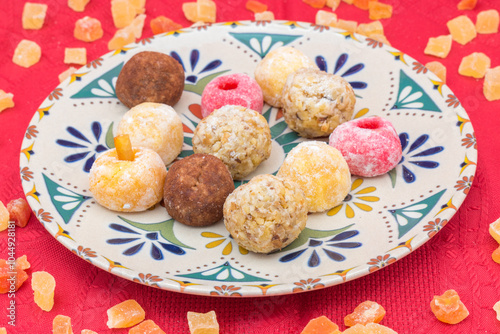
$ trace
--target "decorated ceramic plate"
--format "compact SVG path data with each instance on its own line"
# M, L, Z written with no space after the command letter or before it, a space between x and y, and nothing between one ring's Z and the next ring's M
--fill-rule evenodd
M39 220L50 234L76 255L98 267L129 280L163 289L191 294L238 297L289 294L337 285L374 272L404 257L432 238L454 215L467 195L476 169L477 153L474 131L466 112L449 88L421 64L403 52L369 38L335 29L301 22L240 21L208 25L161 34L107 54L83 67L52 91L36 112L26 132L20 156L20 169L23 187L28 201ZM269 51L285 45L295 47L314 60L321 70L340 75L350 82L357 97L354 118L378 115L390 120L398 131L404 155L398 165L387 174L373 178L353 177L351 191L341 204L325 212L309 215L306 227L297 240L277 253L266 255L252 253L238 246L221 222L209 227L194 228L183 225L170 218L161 204L141 213L118 213L100 207L89 192L89 171L97 155L113 147L113 138L118 122L127 109L116 97L115 84L122 65L135 54L147 50L163 52L177 59L185 70L185 88L181 100L174 106L184 123L184 144L180 159L193 153L191 143L194 130L201 119L200 104L202 91L210 80L223 74L246 73L252 76L255 67ZM258 174L275 173L290 150L304 140L288 128L280 110L264 105L263 114L269 123L273 140L271 157L245 180L236 182L236 187Z

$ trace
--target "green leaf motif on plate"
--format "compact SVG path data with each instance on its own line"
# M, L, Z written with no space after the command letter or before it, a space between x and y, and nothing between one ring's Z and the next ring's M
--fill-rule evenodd
M446 190L441 191L421 201L402 208L387 210L392 214L396 220L398 227L399 234L398 238L402 237L414 227L423 219L427 216L427 215L435 206Z
M400 75L399 88L397 100L392 109L418 109L437 112L441 112L441 111L434 102L420 85L419 85L412 79L401 70L400 71Z
M55 207L57 211L61 216L67 225L73 215L78 209L82 203L89 199L90 197L76 193L68 189L61 186L52 180L42 173L49 194L52 202Z
M299 35L285 35L279 34L257 33L228 33L232 36L239 41L247 46L252 50L258 54L263 59L271 49L276 46L277 47L284 46L303 36Z
M299 237L295 240L288 246L280 251L283 252L289 251L302 246L308 242L310 238L319 239L330 237L334 236L343 232L350 228L355 224L351 224L342 228L333 230L319 230L311 229L307 227L300 233Z
M115 84L119 74L122 68L124 63L122 62L117 66L91 82L83 88L77 93L71 96L71 98L116 98Z
M244 272L233 267L229 262L225 262L224 264L210 269L195 273L179 275L175 276L181 277L197 279L204 280L228 282L265 282L270 280L251 275Z

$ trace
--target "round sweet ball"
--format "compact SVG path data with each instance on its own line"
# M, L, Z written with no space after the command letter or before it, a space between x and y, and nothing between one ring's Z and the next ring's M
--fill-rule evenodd
M302 68L293 73L288 77L283 90L283 112L284 118L289 127L301 136L308 138L324 137L330 135L337 126L351 119L352 117L356 100L354 92L350 84L340 76L324 72L317 69L306 68Z
M269 126L266 120L262 115L255 111L241 106L236 106L228 105L216 110L211 114L200 121L194 132L192 142L194 152L214 155L223 161L228 168L233 179L242 179L252 172L264 161L269 158L271 151L271 135Z
M279 108L283 106L282 101L282 91L288 76L300 68L317 68L316 64L309 58L300 51L292 47L280 47L268 53L257 65L254 74L255 78L263 92L263 97L265 102L270 105Z
M148 51L144 51L136 54L126 62L121 70L116 83L116 94L118 99L126 106L130 108L144 102L150 102L161 103L173 106L178 102L184 89L184 84L185 76L183 67L177 60L166 54L158 52Z
M261 88L255 80L246 74L240 73L218 76L208 83L203 90L201 104L201 112L203 117L207 116L215 110L227 105L239 105L256 111L262 114L263 100L263 96Z
M223 218L223 206L226 199L231 192L235 189L234 184L229 171L222 161L213 155L201 154L194 154L173 163L165 180L164 193L164 204L167 211L170 216L181 223L190 226L206 226L211 225L219 221Z
M247 183L237 188L226 200L224 204L224 224L231 235L241 247L256 253L268 253L282 249L294 241L305 227L307 219L307 207L306 198L303 191L296 183L267 174L263 174L253 178Z
M340 152L336 149L323 142L315 141L308 141L301 143L292 149L288 154L278 172L277 176L294 181L299 184L306 196L308 205L309 212L322 212L334 207L341 203L350 191L351 183L351 175L347 164Z
M164 163L158 154L151 149L139 147L133 148L135 157L133 161L123 160L118 160L116 149L112 149L105 152L98 156L91 168L89 175L90 187L90 191L97 202L110 210L124 212L137 212L146 210L162 200L163 194L163 188L167 172Z
M182 150L184 135L182 121L174 109L170 105L148 102L144 102L132 108L124 114L118 126L117 135L128 134L133 147L138 146L149 148L157 152L162 159L165 165L169 164L179 155Z
M371 177L384 174L394 168L400 161L402 157L402 146L398 134L389 120L376 116L353 120L345 123L336 128L330 136L329 140L329 144L337 149L341 152L348 164L351 174L366 177Z

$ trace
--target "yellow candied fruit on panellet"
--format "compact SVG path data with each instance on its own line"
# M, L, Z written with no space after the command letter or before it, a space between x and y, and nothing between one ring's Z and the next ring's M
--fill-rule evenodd
M71 323L71 318L67 316L61 315L57 315L53 320L53 327L52 334L71 334L73 333Z
M40 46L36 43L32 41L26 40L22 40L16 47L12 61L16 64L23 67L28 68L39 62L41 55L41 50Z
M486 72L484 81L483 86L483 92L485 96L488 101L500 100L500 66L489 69ZM499 242L500 238L494 238ZM496 233L498 233L498 229L497 231ZM491 235L491 229L490 232Z
M28 29L35 30L41 29L44 23L48 6L46 4L34 3L26 2L24 6L22 17L22 25L24 29Z
M491 65L491 61L489 57L483 53L475 52L467 56L463 57L458 70L459 74L476 78L483 78L487 70Z
M337 25L337 16L335 13L323 10L318 10L315 17L315 24L318 25L334 27Z
M86 6L89 2L91 0L68 0L68 7L73 10L77 12L82 12L84 11Z
M431 310L439 321L450 324L456 324L464 320L469 314L468 310L462 302L459 296L455 290L447 290L443 295L434 297L430 304Z
M11 93L7 93L2 90L0 90L0 112L1 112L6 109L14 107L14 104L13 99L14 95ZM2 226L3 219L2 214L0 209L0 226ZM0 207L1 209L1 206L4 204L0 204Z
M300 334L319 334L323 333L328 334L341 334L338 325L332 322L328 317L324 316L320 316L309 321Z
M53 308L54 302L54 293L56 285L56 282L54 278L50 273L44 271L32 272L31 285L34 292L34 300L37 305L43 310L48 312Z
M337 22L336 26L337 28L345 30L349 32L355 33L357 28L358 23L356 21L339 19Z
M256 21L270 21L275 19L274 13L270 11L263 11L265 12L255 13L254 12L254 17Z
M432 61L425 64L425 67L435 74L444 83L446 83L446 74L447 70L445 66L441 63L437 61Z
M471 19L464 15L461 15L447 22L447 26L449 30L453 40L463 45L467 44L477 36L476 29L474 24Z
M120 49L129 44L135 42L135 35L133 30L131 29L124 28L116 31L115 35L112 38L108 43L108 49L111 50L116 50Z
M150 320L145 320L139 324L129 330L128 334L167 334L157 325L156 325L154 321Z
M429 38L427 45L424 51L425 54L434 56L442 58L446 58L451 50L452 42L452 35L445 35L443 36L433 37Z
M216 4L214 1L210 0L198 0L196 4L197 6L197 19L204 22L208 23L212 23L216 22Z
M326 2L326 6L332 9L332 11L335 11L338 7L340 4L341 0L327 0Z
M390 18L392 17L393 9L394 8L390 5L378 2L379 1L372 1L368 3L369 9L369 18L372 20L376 20Z
M60 83L62 82L72 75L77 69L78 68L73 67L69 67L68 69L63 72L59 74L58 78Z
M86 48L65 48L64 63L67 64L74 64L85 65L87 62L86 52Z
M493 222L489 225L489 232L492 237L500 244L500 218L499 218ZM498 67L494 68L489 71L497 69L500 73L500 68ZM499 78L496 80L500 79L500 76Z
M108 309L107 312L108 319L107 324L108 328L126 328L131 327L139 323L145 319L145 312L141 306L135 300L131 299L120 303Z
M211 311L207 313L199 313L188 311L187 316L189 329L191 334L219 334L219 325L217 321L215 311Z
M476 26L475 24L477 33L484 34L488 34L497 33L499 30L499 25L500 19L499 12L494 9L483 11L477 14Z
M132 22L136 15L136 9L133 5L129 0L111 0L111 11L114 24L116 28L123 28L127 26Z
M369 23L362 23L358 25L357 29L357 33L369 37L374 34L379 35L384 35L384 31L383 26L381 22L377 20Z
M86 16L75 22L74 37L79 40L86 42L91 42L102 38L103 34L103 30L101 24L101 22L97 19Z

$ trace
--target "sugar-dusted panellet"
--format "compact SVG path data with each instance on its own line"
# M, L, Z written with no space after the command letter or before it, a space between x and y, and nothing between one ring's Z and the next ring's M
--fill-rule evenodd
M128 334L167 334L152 320L146 320L131 328L128 332Z
M388 327L375 323L369 323L365 325L359 324L354 325L354 326L347 329L342 333L345 334L397 334L397 332Z
M82 12L84 11L86 6L89 2L91 0L68 0L68 7L77 12Z
M65 48L64 61L65 64L72 64L85 65L87 62L86 52L86 48Z
M341 334L338 325L332 322L327 316L321 316L310 320L306 326L302 331L301 334Z
M43 310L48 312L53 308L54 302L54 295L56 284L54 277L50 273L43 271L32 272L31 284L34 294L34 300L37 305Z
M23 67L28 68L39 62L41 55L41 50L40 46L36 43L32 41L26 40L22 40L17 46L14 53L12 61L16 64Z
M8 227L9 221L9 217L10 219L9 213L3 202L0 201L0 232L6 230Z
M27 202L24 198L19 198L10 201L7 205L7 209L9 212L10 217L10 221L14 221L17 226L21 227L25 227L29 220L31 213L31 209Z
M445 66L441 63L437 61L432 61L425 64L425 67L438 76L438 78L442 80L443 83L446 83L446 78L447 70Z
M335 11L338 7L340 4L341 0L327 0L326 2L326 6L332 9L332 11Z
M74 73L77 71L77 68L71 66L63 72L59 74L58 78L60 83L67 79L68 78Z
M365 36L371 37L369 36L373 35L384 35L384 31L383 26L381 22L377 20L369 23L362 23L358 25L356 32Z
M154 34L158 34L181 29L182 25L175 22L169 18L168 18L164 16L158 16L150 21L150 26L153 33Z
M98 19L85 16L75 22L74 37L79 40L86 42L91 42L100 39L103 35L103 31L101 23Z
M334 27L337 25L337 15L334 13L329 11L323 10L318 10L315 17L315 24L320 25Z
M477 3L477 0L462 0L457 4L457 8L460 10L473 10L475 7Z
M211 311L206 313L200 313L188 311L187 313L187 317L190 334L219 334L219 325L217 321L215 311Z
M255 20L258 21L270 21L275 19L274 13L270 11L263 11L265 12L255 13L254 16Z
M53 325L52 334L73 334L71 322L71 318L67 316L61 315L56 315L53 320Z
M0 91L0 112L8 108L11 108L15 106L13 99L14 95L11 93L6 93L5 91L1 90Z
M356 32L358 23L357 22L352 20L348 20L338 19L337 23L335 27L354 33Z
M373 1L379 1L377 0L353 0L353 5L359 8L364 10L368 10L369 8L369 3Z
M345 316L344 320L344 324L349 327L359 324L365 325L369 323L379 323L384 317L386 313L385 309L379 304L375 302L371 301L364 301L356 307L352 313Z
M254 13L260 13L266 11L267 11L268 7L267 5L259 1L255 0L248 0L245 4L245 8L248 10L252 11Z
M305 3L314 8L320 9L325 7L326 3L326 0L301 0Z
M133 299L129 299L118 304L108 309L107 312L108 319L107 324L108 328L127 328L136 325L145 319L145 312L138 302Z
M479 52L475 52L471 54L462 58L458 71L460 75L468 76L476 78L482 78L485 76L486 72L491 66L491 61L489 57L483 53Z
M369 18L372 20L376 20L390 18L392 17L393 9L392 5L382 3L377 1L370 1L368 5L369 7Z
M448 21L447 26L449 30L453 40L463 45L467 44L477 36L476 29L474 24L471 19L464 15L462 15Z
M38 3L34 3L26 2L24 6L22 17L22 25L24 29L36 30L41 29L44 23L48 6L49 5Z
M484 34L488 34L497 33L499 30L499 25L500 19L499 12L494 9L482 11L477 15L476 25L475 25L477 33Z
M452 35L442 35L444 36L433 37L429 38L427 45L424 51L425 54L431 55L442 58L446 58L451 50L452 42Z
M129 25L133 20L137 14L136 9L132 3L128 0L111 0L111 12L114 24L116 28L123 28Z
M450 289L446 291L443 295L439 296L434 296L430 304L431 310L439 321L446 323L451 324L456 324L464 320L469 314L468 310L462 302L459 296L455 290Z
M496 100L500 100L500 66L489 69L486 72L484 81L483 86L483 92L487 100L492 101ZM496 240L500 242L500 237Z

